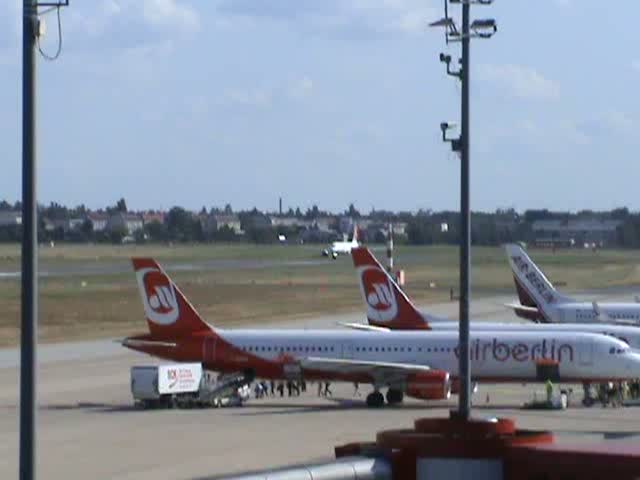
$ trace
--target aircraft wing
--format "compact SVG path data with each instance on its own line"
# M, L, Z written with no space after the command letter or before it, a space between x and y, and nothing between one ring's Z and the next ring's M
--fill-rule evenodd
M434 370L427 366L401 363L343 359L339 359L316 357L308 357L300 361L301 368L319 371L328 372L369 375L375 383L384 384L391 384L404 381L409 375L419 373L433 372Z
M166 347L173 348L177 346L177 344L173 342L146 340L131 338L126 338L118 341L122 346L129 347L127 346L136 347L136 346L143 347L155 346L160 347Z
M344 327L356 330L370 331L387 332L391 331L389 328L360 323L337 322L338 324Z

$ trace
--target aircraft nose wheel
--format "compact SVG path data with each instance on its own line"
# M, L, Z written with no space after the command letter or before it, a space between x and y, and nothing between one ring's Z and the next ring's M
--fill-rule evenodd
M374 391L368 395L366 399L366 403L368 407L377 408L382 407L384 404L384 397L381 392L377 391Z
M386 398L389 405L400 404L403 400L403 393L401 390L393 389L390 388L387 392Z

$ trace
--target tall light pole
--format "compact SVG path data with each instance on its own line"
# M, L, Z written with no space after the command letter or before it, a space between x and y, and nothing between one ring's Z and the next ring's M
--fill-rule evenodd
M36 191L37 166L36 117L36 48L39 48L39 39L44 29L42 21L38 15L38 7L48 7L53 9L68 5L68 0L47 1L31 0L23 0L22 77L22 237L21 260L21 309L20 428L19 473L20 480L30 480L35 478L36 440L36 395L38 302L37 263L37 229L38 225Z
M22 110L22 202L21 303L21 364L20 387L20 463L19 471L20 479L26 480L35 478L35 458L36 382L37 303L37 216L36 193L36 107L35 103L36 83L36 36L38 32L37 19L37 0L23 0Z
M460 223L460 268L459 304L459 396L458 417L464 420L469 420L471 407L471 386L469 325L471 243L470 200L470 130L469 111L470 83L470 38L490 38L497 30L495 20L477 20L471 23L470 18L470 4L490 4L493 0L444 0L445 14L444 18L429 25L436 27L444 27L446 43L460 41L462 44L459 70L451 69L451 55L440 54L440 60L446 64L448 74L458 78L461 83L461 125L459 138L447 138L447 132L454 127L450 123L441 123L443 141L451 142L452 150L459 153L461 162ZM448 14L448 3L462 5L462 20L461 31L458 30L454 21Z

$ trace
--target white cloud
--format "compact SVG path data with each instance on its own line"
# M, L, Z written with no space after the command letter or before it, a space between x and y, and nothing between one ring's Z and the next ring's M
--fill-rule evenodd
M190 32L198 31L200 27L200 22L198 14L190 7L181 4L174 0L146 0L142 3L143 15L149 24L159 27L175 28Z
M242 106L261 107L265 107L271 105L271 94L265 90L253 89L247 89L233 88L235 89L230 89L224 92L222 101L226 104L233 104Z
M617 133L624 134L633 134L636 130L636 123L633 118L624 112L615 110L613 110L606 113L603 119L608 128Z
M413 34L426 32L426 26L428 22L439 15L440 4L437 9L432 5L435 0L309 0L258 2L253 0L219 0L217 7L219 15L241 18L268 19L293 22L297 24L305 23L313 28L329 30L348 30L352 32L364 31L368 32Z
M510 94L518 98L535 99L554 99L558 97L560 93L560 89L558 84L552 80L548 79L535 69L531 67L509 64L504 65L482 65L479 70L480 76L483 80L497 84L499 87L507 89Z
M587 135L596 138L610 138L613 136L618 136L634 138L637 130L637 123L635 119L627 113L620 110L611 109L604 112L599 112L598 114L582 120L578 123L578 128Z
M198 13L191 7L178 0L103 0L99 2L80 3L69 10L65 27L72 33L78 33L91 38L103 38L111 43L122 44L145 43L145 39L152 35L156 35L155 42L160 35L166 38L169 34L184 33L194 33L200 30L200 18Z
M0 50L7 49L11 49L21 44L21 14L22 10L20 0L4 0L0 2Z
M314 86L313 81L309 77L305 76L300 79L294 82L290 88L289 93L292 98L299 99L304 98L310 96L313 90Z

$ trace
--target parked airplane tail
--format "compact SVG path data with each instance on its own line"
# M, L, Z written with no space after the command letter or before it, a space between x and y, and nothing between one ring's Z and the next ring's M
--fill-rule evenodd
M568 297L564 296L557 291L553 285L519 245L515 244L509 244L505 246L521 305L531 308L537 308L544 319L550 322L549 309L554 305L573 301Z
M133 258L132 261L148 325L151 335L155 339L174 339L194 334L198 332L211 331L212 327L202 320L198 313L158 263L150 258Z
M368 324L378 327L383 327L395 330L421 330L430 329L429 323L416 308L411 301L394 280L385 270L366 247L359 247L351 250L353 261L358 273L361 293L367 309Z

